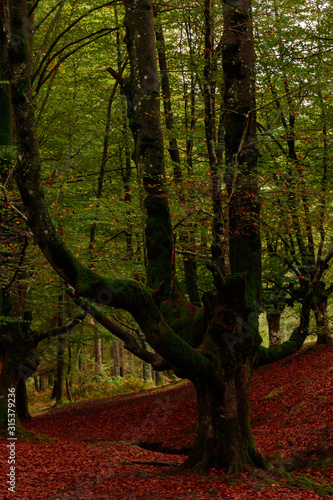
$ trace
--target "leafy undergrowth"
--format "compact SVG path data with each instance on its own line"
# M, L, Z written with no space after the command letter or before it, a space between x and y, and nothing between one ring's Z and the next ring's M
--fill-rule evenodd
M322 498L326 494L333 495L333 487L329 485L333 478L333 418L332 413L333 391L333 346L308 348L282 362L258 370L254 373L251 393L252 425L255 442L262 453L270 457L273 464L283 464L285 472L281 475L271 471L254 471L232 478L223 471L211 470L205 475L174 475L165 473L185 459L184 453L190 446L194 435L196 408L194 391L190 383L176 383L160 389L72 404L45 413L24 424L24 428L37 434L51 438L53 442L16 441L16 494L7 492L6 479L0 485L0 498L18 498L22 500L103 499L190 500L213 499L256 500L260 499L305 500ZM6 475L8 453L6 440L0 440L0 467L2 478Z

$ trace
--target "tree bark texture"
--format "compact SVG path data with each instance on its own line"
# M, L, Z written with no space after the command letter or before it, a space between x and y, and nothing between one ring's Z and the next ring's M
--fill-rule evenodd
M250 363L246 363L230 378L226 380L208 379L200 376L193 382L196 388L198 409L198 420L194 444L188 458L183 464L183 468L200 471L206 470L210 467L223 467L231 473L237 473L244 469L244 464L254 464L258 466L264 466L264 460L254 445L249 418L249 389L252 369Z
M134 159L137 166L139 181L141 188L141 205L144 215L143 219L147 283L151 288L157 288L164 280L166 293L170 292L171 282L171 259L173 244L171 224L165 182L164 159L164 150L160 114L160 106L159 79L158 75L152 0L124 0L126 12L125 18L126 40L131 69L130 81L126 88L126 94L128 107L129 125L133 133L135 144Z

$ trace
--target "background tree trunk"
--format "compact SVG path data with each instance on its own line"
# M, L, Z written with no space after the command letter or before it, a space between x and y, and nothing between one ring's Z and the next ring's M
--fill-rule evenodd
M269 347L273 347L280 343L281 339L280 322L281 316L281 312L276 312L278 313L267 313L266 316L268 324L269 336Z
M59 338L58 341L57 357L56 380L54 387L55 394L52 396L56 398L55 406L63 404L64 396L65 374L65 341L63 338Z
M16 400L16 404L17 414L20 419L25 419L23 420L31 419L31 416L29 412L28 405L28 399L27 394L26 381L24 378L20 377L18 382L17 389Z
M99 331L97 326L94 326L94 347L95 365L95 369L96 373L102 373L103 353L103 349L102 338L99 337Z

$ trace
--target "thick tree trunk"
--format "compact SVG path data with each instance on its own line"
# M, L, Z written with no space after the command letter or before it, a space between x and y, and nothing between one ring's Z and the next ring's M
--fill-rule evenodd
M3 288L0 292L0 315L2 318L0 322L0 429L6 425L7 417L7 406L8 388L15 389L16 397L16 402L18 396L17 392L19 380L23 376L24 380L34 373L37 366L37 359L38 353L34 348L35 344L32 336L28 334L31 318L24 314L26 295L26 286L18 286L19 281L16 281L14 291L10 288ZM17 293L17 289L21 291L21 294Z
M124 377L126 372L125 353L124 350L124 343L121 341L118 342L119 356L119 375L120 377Z
M198 418L195 440L189 456L182 467L200 472L212 467L223 467L232 473L236 473L244 469L244 464L263 467L264 463L263 458L256 448L253 439L250 424L249 388L251 375L251 364L248 362L228 380L220 380L198 377L194 382L197 394Z
M151 0L123 0L126 11L124 24L126 28L126 42L131 66L130 83L126 88L129 122L135 142L135 148L133 156L137 167L140 186L140 202L143 215L143 229L147 283L149 287L156 289L163 280L165 287L165 294L169 293L171 286L173 238L165 183L164 152L163 139L160 116L160 100L153 13L153 5Z

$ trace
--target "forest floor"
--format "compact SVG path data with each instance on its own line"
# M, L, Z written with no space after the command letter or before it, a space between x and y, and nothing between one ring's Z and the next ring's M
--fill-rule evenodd
M310 500L333 494L333 346L307 347L284 361L257 370L254 375L251 390L251 417L254 439L259 449L276 466L268 471L255 470L235 477L228 476L225 472L212 469L203 475L186 474L182 476L170 473L184 458L194 436L196 409L195 393L190 383L173 383L158 389L71 404L58 409L49 410L24 424L24 429L45 437L38 441L18 440L16 444L16 493L8 492L6 483L8 470L8 447L4 435L0 436L0 498L27 500L103 499L114 500L196 500L207 499L260 500L265 499Z

